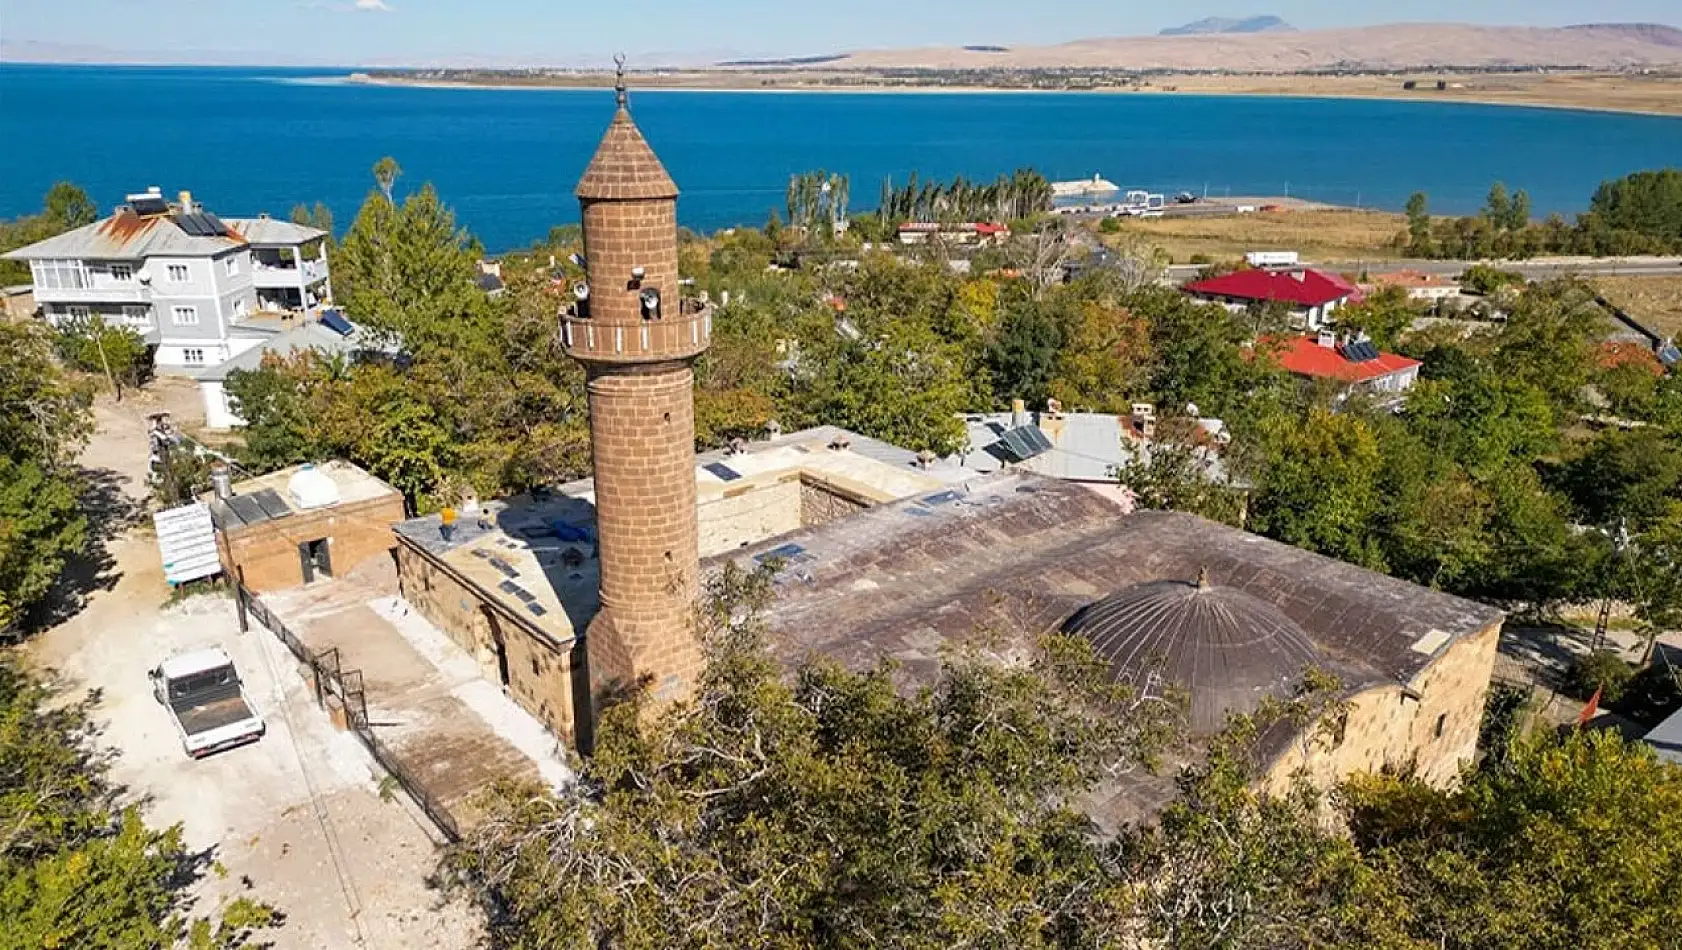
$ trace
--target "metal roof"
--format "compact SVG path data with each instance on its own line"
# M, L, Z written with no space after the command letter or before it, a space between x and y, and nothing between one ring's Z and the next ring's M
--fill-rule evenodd
M139 216L125 209L112 216L30 245L0 255L12 260L71 259L141 260L156 256L189 257L213 257L246 245L246 240L236 228L226 235L206 234L188 234L172 215Z
M233 665L228 655L221 648L207 648L171 657L161 664L160 669L165 679L171 680Z
M328 235L326 231L288 221L266 217L250 218L224 218L224 222L244 236L250 244L292 246L301 245Z
M360 331L346 335L313 321L279 334L221 364L198 371L193 377L202 381L224 381L235 370L251 371L258 369L266 355L274 354L284 358L306 350L326 356L349 355L363 348Z

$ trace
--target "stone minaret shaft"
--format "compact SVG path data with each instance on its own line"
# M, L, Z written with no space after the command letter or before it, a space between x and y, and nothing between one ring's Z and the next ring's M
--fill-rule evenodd
M698 558L692 361L708 346L711 314L679 300L675 207L678 190L630 117L621 85L619 107L576 192L582 207L589 298L562 320L564 347L586 368L600 554L600 612L589 627L586 640L594 695L645 683L657 702L681 698L690 688L701 661L690 613L697 592Z

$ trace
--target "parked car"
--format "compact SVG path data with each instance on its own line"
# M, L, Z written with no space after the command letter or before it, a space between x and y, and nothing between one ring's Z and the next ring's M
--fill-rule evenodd
M261 739L266 731L266 724L248 702L240 679L230 658L218 647L173 656L149 672L155 698L169 709L186 753L195 759Z
M1200 199L1196 194L1186 191L1182 191L1176 195L1175 201L1180 204L1192 204L1197 203Z

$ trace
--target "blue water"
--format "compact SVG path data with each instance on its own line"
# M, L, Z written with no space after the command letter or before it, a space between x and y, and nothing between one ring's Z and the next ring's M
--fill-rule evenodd
M789 174L821 167L851 175L854 208L874 205L884 176L989 178L1028 165L1054 178L1086 177L1097 171L1124 187L1238 194L1288 194L1399 210L1412 190L1428 191L1435 212L1474 211L1495 179L1528 190L1539 213L1581 211L1598 182L1643 168L1682 164L1682 119L1508 107L1350 100L1044 93L866 94L633 92L633 112L681 188L680 223L699 230L761 222L781 201ZM295 202L326 201L344 228L371 184L368 169L382 155L395 155L406 172L400 187L431 180L469 228L493 251L524 245L578 214L571 191L612 113L611 94L604 90L497 90L378 87L333 82L334 71L0 65L0 217L31 212L53 180L73 179L105 207L148 185L189 190L222 215L285 214Z

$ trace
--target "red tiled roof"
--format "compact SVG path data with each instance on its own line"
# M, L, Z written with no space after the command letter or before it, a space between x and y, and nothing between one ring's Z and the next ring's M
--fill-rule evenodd
M1299 269L1286 270L1248 269L1185 285L1184 290L1193 294L1259 301L1278 301L1311 307L1352 297L1357 289L1339 276L1312 269Z
M1382 286L1396 286L1407 288L1455 287L1458 283L1440 275L1428 274L1414 269L1405 269L1398 271L1373 275L1372 283Z
M1599 363L1603 369L1613 369L1628 365L1638 366L1647 370L1655 376L1664 376L1664 366L1648 347L1632 341L1607 341L1602 344Z
M1376 360L1354 362L1345 358L1339 349L1321 346L1315 337L1293 336L1284 338L1274 337L1264 339L1263 343L1272 347L1273 355L1281 367L1294 375L1335 379L1351 383L1362 382L1386 376L1421 365L1419 361L1395 354L1381 352Z

